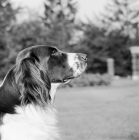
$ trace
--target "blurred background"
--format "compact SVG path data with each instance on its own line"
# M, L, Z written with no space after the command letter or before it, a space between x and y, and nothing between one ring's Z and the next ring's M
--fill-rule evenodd
M84 140L105 140L139 140L139 113L138 109L139 105L139 29L139 0L59 0L0 0L0 79L2 80L9 69L15 64L15 60L18 53L21 50L34 45L40 45L44 44L57 46L60 50L71 52L77 52L86 53L88 56L88 67L85 73L80 77L72 81L67 85L60 89L57 96L56 105L60 111L60 121L63 132L63 136L65 140L77 139Z

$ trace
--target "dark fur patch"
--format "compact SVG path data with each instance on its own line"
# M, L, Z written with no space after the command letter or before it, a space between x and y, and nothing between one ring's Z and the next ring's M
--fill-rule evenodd
M11 69L7 75L7 76L1 88L0 89L0 112L9 113L15 113L14 106L15 108L15 106L20 104L19 98L20 94L16 85L14 75L14 69L15 67Z
M50 84L49 80L43 80L41 75L42 75L39 69L35 63L36 63L34 58L27 58L23 59L16 73L18 76L17 80L19 90L20 90L21 95L20 97L22 106L23 105L25 105L29 103L33 103L41 105L44 105L48 103L49 98L49 88ZM44 77L44 75L42 76ZM47 85L46 83L47 81ZM46 79L46 76L45 78Z

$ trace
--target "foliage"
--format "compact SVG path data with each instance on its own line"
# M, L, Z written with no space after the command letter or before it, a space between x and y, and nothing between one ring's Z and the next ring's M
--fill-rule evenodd
M73 35L74 23L76 11L76 3L71 0L66 1L58 0L47 0L44 5L45 7L44 17L42 18L45 25L49 31L49 36L48 36L51 41L50 43L53 44L53 43L60 48L65 49L65 47L68 47L72 41Z
M85 53L88 55L88 67L87 72L92 73L100 73L102 74L107 72L107 58L114 58L115 68L115 74L118 75L122 76L126 76L131 74L131 55L129 49L129 42L130 38L117 30L114 31L106 35L106 29L98 27L91 23L90 23L83 25L85 26L83 36L80 41L77 48L77 45L76 48L76 52L80 52Z
M116 75L125 76L131 75L131 65L132 67L131 60L131 55L129 49L130 44L127 42L131 39L129 37L122 34L118 31L114 31L106 37L110 38L109 39L108 44L107 42L108 50L108 57L113 58L114 58L115 64L114 63L115 67L115 73Z
M23 49L35 45L44 44L53 45L63 50L69 50L67 51L86 53L88 56L88 66L87 73L98 73L103 74L107 72L107 58L114 58L115 64L115 71L116 75L126 76L131 74L131 55L129 51L129 47L134 44L135 45L139 45L138 38L138 16L139 10L135 8L137 0L122 0L124 1L116 0L111 0L106 7L106 13L100 16L101 17L98 22L103 24L100 26L96 25L92 22L75 24L76 12L76 3L71 0L67 1L59 0L46 0L44 4L44 15L41 17L37 17L21 23L17 23L15 17L18 12L17 10L13 10L11 4L6 0L1 0L0 3L0 61L0 77L5 75L9 68L12 67L15 62L15 59L18 52Z
M105 8L105 12L101 14L100 18L101 22L105 28L106 28L108 33L114 30L118 30L123 34L132 38L136 38L136 42L134 43L139 43L138 36L138 28L139 20L138 22L139 14L138 6L139 6L138 0L109 0L108 3Z
M1 71L0 76L4 74L2 73L6 73L4 72L7 71L10 67L10 60L11 62L10 57L12 56L9 54L13 52L10 52L11 35L9 34L11 34L11 30L15 23L15 14L17 13L18 9L13 10L11 3L7 0L0 0L0 73Z
M139 26L138 28L139 20L138 22L139 14L138 6L139 6L138 0L112 0L110 1L109 1L105 8L105 11L101 16L100 20L106 30L105 35L106 33L106 38L108 38L108 42L107 47L108 45L108 51L106 52L109 52L108 57L110 57L114 58L115 62L115 68L116 74L123 76L130 75L131 75L131 55L129 51L129 47L133 45L139 45Z
M107 71L106 58L107 60L107 39L104 34L105 33L103 29L96 27L93 23L89 23L87 24L81 24L84 30L83 31L83 35L78 44L79 45L75 47L76 52L79 52L86 53L88 57L88 67L87 72L92 73L106 73Z
M48 34L47 29L46 29L41 21L36 19L37 20L27 21L26 21L22 23L16 25L12 30L12 40L14 44L13 45L13 49L17 49L15 50L18 51L37 44L47 44L48 42L47 36Z
M87 72L92 73L98 73L96 72L102 73L106 73L107 71L107 58L114 58L115 66L115 74L117 75L124 76L131 75L131 55L129 50L130 46L135 45L139 45L138 38L138 30L139 32L138 26L138 22L137 18L139 14L139 10L135 8L137 0L122 0L124 1L116 0L110 0L107 6L106 4L106 9L105 11L99 18L98 22L101 23L101 26L96 25L92 22L89 21L86 25L82 23L79 28L82 29L83 35L79 43L78 47L76 47L76 51L80 51L88 54L88 68Z

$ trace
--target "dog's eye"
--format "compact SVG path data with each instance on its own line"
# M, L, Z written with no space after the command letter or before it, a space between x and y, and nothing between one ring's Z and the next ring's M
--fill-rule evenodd
M57 55L58 51L57 50L53 50L51 55Z

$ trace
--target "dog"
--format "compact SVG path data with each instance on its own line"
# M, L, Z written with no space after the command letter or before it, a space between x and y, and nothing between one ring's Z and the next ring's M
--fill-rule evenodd
M59 131L57 127L57 119L56 115L57 113L53 105L56 90L59 85L67 83L72 79L76 78L84 72L87 66L87 57L85 54L77 53L66 53L61 51L57 48L52 46L42 45L33 46L23 50L19 53L16 59L16 64L9 71L5 77L0 87L0 140L56 140L60 139L59 135Z

